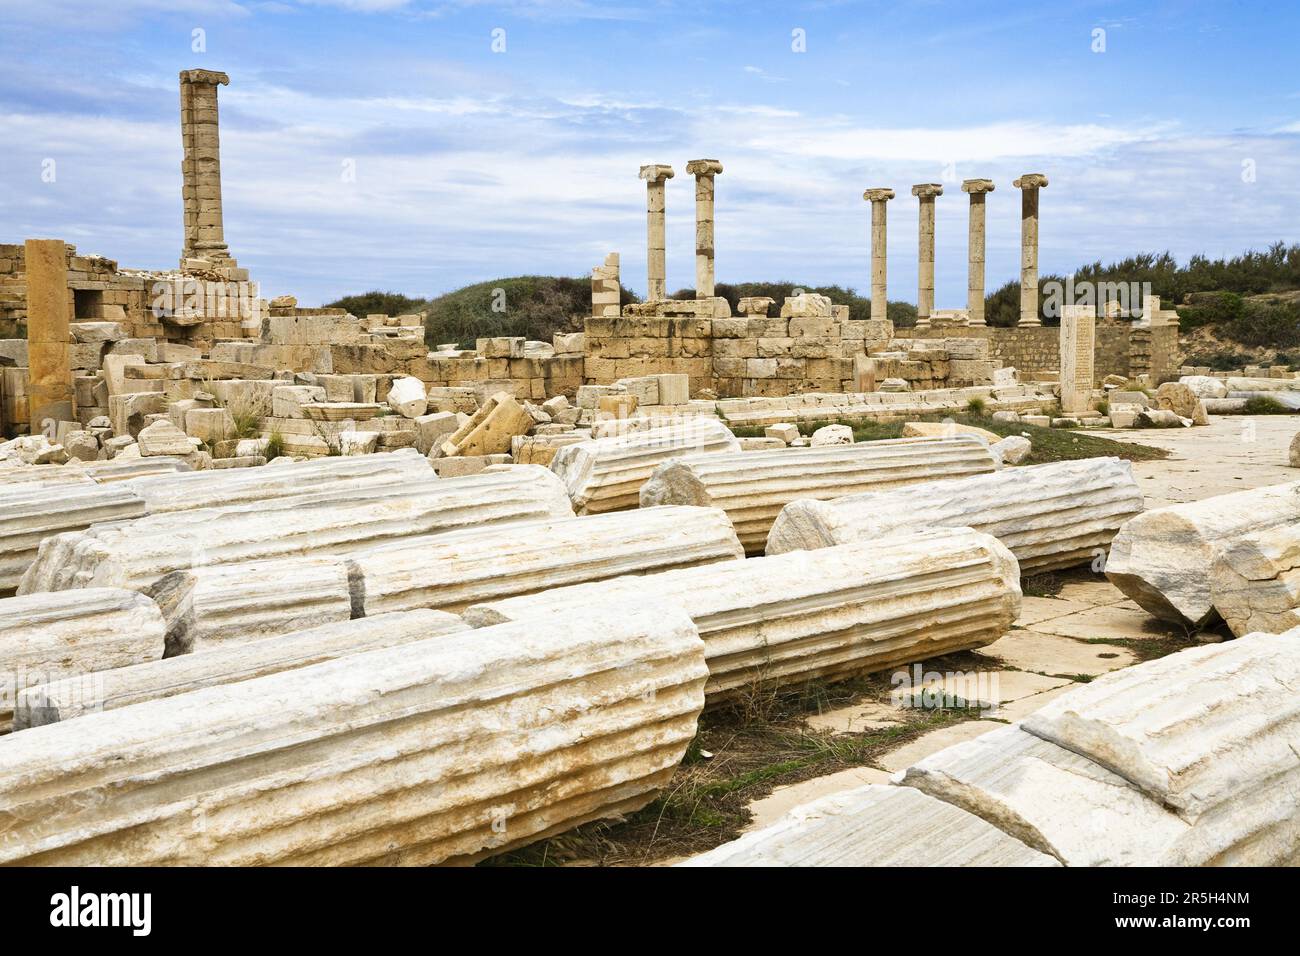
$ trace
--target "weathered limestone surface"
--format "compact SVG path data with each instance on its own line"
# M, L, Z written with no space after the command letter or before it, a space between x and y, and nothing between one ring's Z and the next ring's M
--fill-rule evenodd
M970 527L997 537L1014 553L1024 573L1066 567L1091 561L1105 550L1123 523L1142 510L1142 497L1128 462L1115 458L1093 458L1000 470L991 474L917 484L890 491L872 492L826 501L796 500L781 511L768 538L768 554L822 547L852 541L872 541L891 534L945 527Z
M417 610L325 625L255 641L218 647L205 653L130 665L100 672L96 676L94 697L85 694L85 682L77 678L55 681L20 692L14 714L15 730L66 720L88 713L113 710L146 701L169 697L220 684L230 684L370 650L414 642L469 629L468 625L452 614L428 610Z
M887 321L887 202L895 197L894 190L887 188L872 188L864 192L863 199L871 203L871 311L870 316L873 321Z
M571 615L593 606L628 607L649 599L685 609L700 631L711 671L706 693L714 701L760 680L766 686L870 671L989 644L1002 636L1020 613L1019 568L1009 551L992 537L965 529L945 531L739 561L731 561L649 575L618 578L475 605L465 612L465 619L478 626L556 615Z
M1210 597L1214 608L1238 637L1253 632L1282 633L1300 625L1300 523L1287 523L1242 536L1219 547L1210 576Z
M1226 865L1276 865L1300 860L1300 756L1294 744L1300 731L1300 633L1282 635L1254 634L1228 642L1195 648L1109 674L1047 703L1023 722L1023 730L1086 757L1126 779L1192 826L1176 851L1192 861Z
M1056 860L1033 849L973 815L911 788L872 784L795 807L781 821L677 865L686 867L855 866L1059 866Z
M1148 511L1127 522L1116 534L1106 566L1106 575L1113 584L1154 616L1189 626L1198 626L1208 621L1213 611L1211 579L1213 566L1220 550L1245 536L1296 521L1300 516L1300 481L1227 494Z
M313 557L244 563L173 572L156 580L143 591L160 606L166 621L166 658L206 651L228 644L244 643L361 617L360 579L347 560L334 557Z
M697 418L669 426L583 442L558 449L550 467L565 484L577 514L592 514L637 507L641 487L658 465L667 460L689 455L741 451L739 442L720 420L709 418Z
M55 535L87 528L94 523L139 517L147 511L143 500L122 483L104 485L90 484L59 485L57 492L44 484L37 486L18 486L20 490L5 489L0 499L0 591L18 588L22 576L36 558L41 543Z
M75 676L84 681L93 672L161 658L163 654L164 620L156 604L144 595L117 589L90 589L74 595L49 595L0 599L0 674L4 685L0 692L0 730L8 730L12 717L16 690Z
M498 473L487 473L456 479L431 479L422 484L382 486L362 494L345 489L340 495L330 491L225 507L214 507L154 515L131 522L110 523L46 539L18 587L22 594L97 586L144 588L167 573L194 568L292 556L340 554L407 537L548 517L572 517L572 511L562 485L552 473L538 466L521 466ZM279 469L249 469L274 473Z
M328 457L269 468L239 469L149 477L133 480L128 486L143 499L150 514L250 503L285 497L303 498L316 496L340 498L384 487L416 486L436 482L438 478L426 459L413 449L406 448L389 453L364 457Z
M162 603L179 608L177 614L169 613L168 654L186 653L224 642L242 641L299 630L321 621L335 621L419 608L459 611L468 605L631 573L645 573L742 558L744 553L724 513L716 509L667 507L583 518L558 518L407 538L389 545L330 557L295 558L195 569L161 579L155 588L167 587L178 597Z
M659 465L640 490L640 505L683 504L718 507L726 511L748 553L763 554L769 530L783 506L796 499L824 500L874 490L881 490L920 482L995 471L999 465L987 445L974 437L961 435L947 438L921 438L864 442L848 445L683 457Z
M1176 857L1175 846L1191 829L1188 824L1123 778L1086 757L1032 735L1014 725L947 748L904 771L901 782L974 815L1032 847L1070 866L1127 866L1196 865Z
M366 615L420 607L460 610L475 603L633 573L637 574L741 559L744 553L724 512L713 508L661 507L625 513L531 522L396 543L350 556L364 584L363 608Z
M0 860L7 863L123 866L153 864L253 865L428 864L468 862L596 819L637 810L667 783L695 733L706 674L702 644L688 618L672 609L648 608L450 634L110 711L87 720L56 723L16 733L0 751L0 813L8 824Z
M196 472L174 470L181 463L175 458L155 459L167 473L117 481L119 475L129 474L129 462L112 462L99 484L78 485L56 495L34 487L5 494L0 501L0 590L18 588L21 576L35 561L40 544L61 533L82 531L92 525L155 514L254 503L290 497L301 503L344 499L388 488L432 486L438 479L426 460L410 449L361 459L330 458L279 467ZM190 542L158 542L160 547L193 547L193 538ZM102 470L88 465L86 470L99 479Z

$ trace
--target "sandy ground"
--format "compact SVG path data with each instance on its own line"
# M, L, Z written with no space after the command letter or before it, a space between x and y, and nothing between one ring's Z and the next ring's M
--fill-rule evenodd
M1026 597L1015 629L979 653L989 665L990 697L997 697L997 709L982 710L980 718L938 729L881 756L873 766L842 771L780 788L749 805L754 817L750 830L769 825L794 806L843 790L874 782L887 782L891 774L938 750L1017 721L1083 679L1135 663L1138 657L1123 645L1087 643L1091 639L1126 641L1160 640L1168 632L1101 576L1070 581L1053 597ZM1106 431L1106 437L1167 448L1173 453L1169 459L1133 463L1149 508L1300 479L1300 470L1287 467L1290 440L1300 429L1300 419L1290 416L1214 416L1209 426L1181 429ZM884 726L897 717L889 705L867 702L820 714L808 722L818 730L849 731Z

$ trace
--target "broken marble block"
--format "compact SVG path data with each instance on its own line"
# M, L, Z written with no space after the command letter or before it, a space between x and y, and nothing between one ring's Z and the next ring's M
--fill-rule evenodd
M36 865L414 865L467 863L598 819L637 811L667 784L695 735L707 672L698 633L681 612L648 607L436 637L112 710L85 720L64 721L15 733L0 749L0 817L8 821L0 862Z
M748 553L762 554L771 528L782 508L795 499L827 500L876 489L886 489L939 479L994 472L999 465L987 445L970 435L942 438L915 438L757 452L704 454L673 459L657 466L640 490L640 505L685 504L725 509Z
M872 784L842 792L793 808L778 822L677 865L685 867L801 867L1022 866L1047 867L1060 865L1055 859L1032 848L980 818L912 788Z
M630 607L645 599L684 609L693 619L704 641L711 675L705 692L712 702L760 684L766 688L816 679L838 679L989 644L1003 636L1020 613L1019 566L1008 550L993 537L966 529L942 529L938 531L741 561L727 561L660 573L626 576L478 604L464 612L465 619L477 626L576 613L593 606Z
M175 456L184 458L193 454L198 448L200 441L188 435L166 418L154 422L141 429L137 436L137 443L142 457L163 456Z
M1111 583L1157 618L1196 628L1209 622L1213 612L1212 571L1219 552L1244 536L1300 520L1300 481L1236 492L1150 510L1123 524L1115 538L1104 570Z
M85 695L82 678L57 680L20 692L14 714L14 729L24 729L190 692L209 686L234 683L270 674L306 666L373 649L400 645L466 630L470 627L454 615L430 610L418 610L322 625L255 641L224 646L201 653L122 666L96 673L96 696Z
M478 456L509 453L513 437L525 434L534 427L535 421L525 408L511 396L503 391L489 397L475 413L442 441L439 446L442 456Z
M1294 635L1251 634L1233 641L1193 648L1108 674L1049 702L1022 722L1023 730L1102 765L1166 807L1192 827L1178 844L1179 861L1201 865L1293 865L1300 857L1300 756L1295 743L1300 730L1300 643Z
M1090 458L1000 470L994 473L909 485L898 489L857 494L825 501L797 500L787 505L776 519L768 539L767 553L775 554L854 541L868 541L903 532L964 525L996 536L1017 556L1023 574L1066 567L1103 558L1107 547L1125 521L1142 512L1143 500L1129 462L1114 458Z
M1218 547L1210 577L1210 596L1213 607L1238 637L1254 632L1281 633L1300 626L1300 523L1289 523L1243 535Z
M577 514L591 514L638 507L641 487L663 461L691 455L741 451L739 443L727 426L717 419L700 417L658 428L583 442L559 449L552 460L551 469L564 481Z
M390 407L405 418L414 419L425 414L428 405L426 388L423 382L413 377L405 376L395 380L389 390L387 401Z
M116 589L89 589L73 594L0 599L0 674L5 685L0 689L0 732L10 728L17 691L54 681L70 679L76 683L76 692L93 701L99 693L95 672L162 658L164 650L164 619L154 601L138 593Z

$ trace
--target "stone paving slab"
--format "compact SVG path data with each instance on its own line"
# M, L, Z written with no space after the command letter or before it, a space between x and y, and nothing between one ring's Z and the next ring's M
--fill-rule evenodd
M870 783L885 784L889 782L890 774L884 770L868 767L855 767L849 769L778 788L769 795L750 804L748 808L754 816L752 822L745 828L745 832L770 825L796 806L845 790L855 789Z
M807 718L806 722L809 728L815 731L838 733L857 733L897 725L904 722L903 713L891 704L877 701L861 701L848 706L831 709Z
M1099 577L1095 580L1069 581L1062 586L1055 599L1079 603L1089 606L1104 606L1116 604L1126 600L1126 596L1105 578Z
M1109 639L1154 640L1164 639L1170 633L1166 625L1149 615L1146 611L1136 607L1109 606L1098 607L1037 624L1033 628L1040 632L1081 639Z
M1003 663L1021 670L1050 675L1086 675L1095 676L1136 663L1137 657L1131 650L1121 647L1085 643L1069 637L1041 633L1035 630L1016 629L994 643L978 650L979 655L997 659Z
M1015 624L1020 627L1029 627L1037 623L1085 610L1096 605L1080 601L1064 600L1053 597L1043 597L1025 596L1022 600L1022 611Z

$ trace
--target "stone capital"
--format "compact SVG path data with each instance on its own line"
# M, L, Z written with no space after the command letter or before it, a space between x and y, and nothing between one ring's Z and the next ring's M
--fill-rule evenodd
M180 70L179 77L181 83L216 85L229 85L229 76L223 72L214 71L203 69Z
M696 159L688 162L686 166L686 172L697 177L704 176L714 176L723 172L723 166L717 159Z
M881 188L868 188L863 194L863 200L871 202L881 202L890 200L895 198L895 191L890 188Z
M915 184L911 188L911 194L923 200L930 199L943 194L943 185L935 183Z
M1048 179L1045 174L1037 173L1027 173L1013 181L1013 187L1021 189L1033 189L1047 187L1049 184Z
M651 183L657 183L674 177L675 173L673 169L670 165L662 164L648 164L640 167L639 172L639 178L646 180Z
M986 179L967 179L962 182L962 191L972 194L982 194L994 191L995 186L992 180Z

